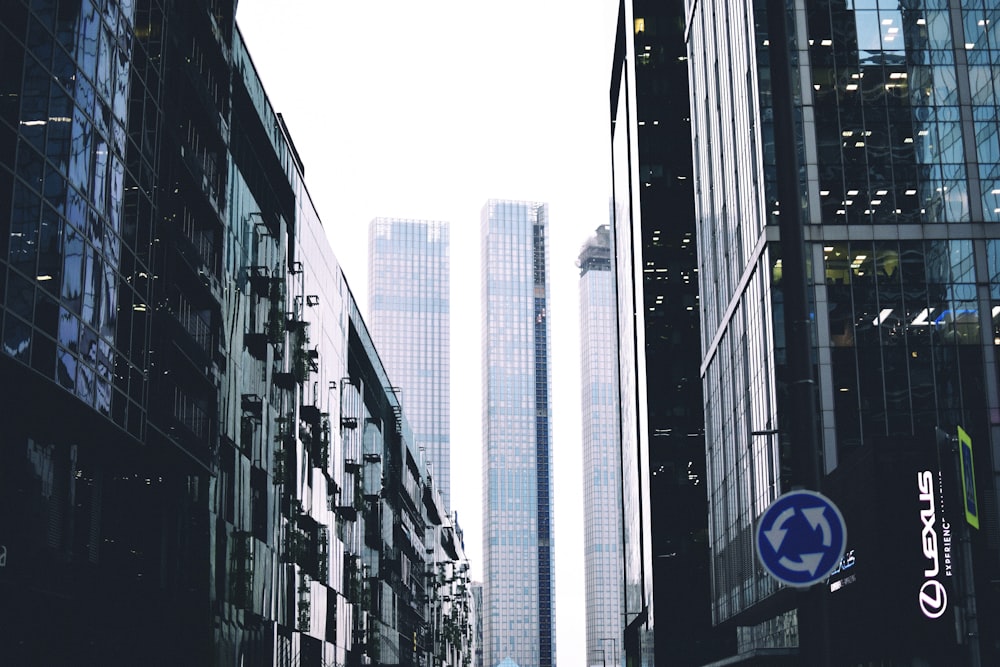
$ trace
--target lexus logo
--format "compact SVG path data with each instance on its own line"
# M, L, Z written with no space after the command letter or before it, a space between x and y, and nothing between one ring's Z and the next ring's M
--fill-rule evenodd
M919 596L919 605L922 612L928 619L938 619L943 615L947 607L947 593L943 584L936 578L940 571L940 558L937 532L934 527L937 518L934 494L934 477L931 470L918 472L918 482L919 498L922 505L920 510L921 526L921 544L924 557L930 562L923 572L925 580L920 589Z
M925 581L920 590L919 599L920 609L927 618L936 619L943 615L947 607L947 594L944 585L940 582L934 579L930 579Z

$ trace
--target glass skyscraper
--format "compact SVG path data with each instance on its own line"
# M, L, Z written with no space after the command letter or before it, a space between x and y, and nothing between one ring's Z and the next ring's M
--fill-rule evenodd
M390 665L462 664L473 647L468 574L459 526L450 521L304 182L303 167L281 116L272 108L237 27L233 0L169 3L156 0L2 0L0 9L0 412L0 664L152 665Z
M627 660L699 666L729 654L734 632L713 628L710 610L703 400L700 385L698 265L692 172L684 0L628 0L620 3L611 88L613 189L612 232L618 304L625 547L626 610L625 655Z
M654 665L654 618L649 483L649 448L645 330L645 314L642 290L642 252L639 163L635 76L635 44L632 38L632 5L622 0L619 9L610 91L612 150L612 212L611 239L618 320L616 330L618 351L619 415L622 475L623 602L623 652L627 664L645 667Z
M995 449L1000 442L1000 396L997 357L1000 305L1000 150L997 115L1000 102L999 2L978 0L795 0L787 43L769 44L764 2L744 0L687 1L687 26L702 315L702 376L705 397L713 619L737 626L740 653L796 647L799 638L795 603L756 563L752 537L756 519L774 498L791 487L790 462L794 447L787 434L789 385L784 322L786 284L777 215L802 205L819 440L826 488L843 505L848 524L851 575L828 586L830 608L849 610L830 617L829 629L853 628L835 647L839 660L962 663L981 648L983 665L997 663L997 646L974 632L996 623L998 552ZM955 501L936 508L938 524L919 523L917 473L927 469L946 486L949 449L936 447L935 427L952 434L961 425L976 444L974 478L987 523L971 533L971 557L948 571L946 608L929 609L919 594L924 578L937 574L920 540L941 539L965 521ZM775 138L774 108L787 100L772 97L771 61L775 47L790 51L800 201L778 201ZM850 512L860 496L872 499L866 512ZM903 531L898 542L880 542L886 531ZM956 646L955 622L964 627Z
M485 664L492 667L507 659L522 667L552 667L555 663L555 615L553 551L551 418L548 319L548 205L521 201L489 200L482 209L483 399L483 450L484 650Z
M408 415L418 449L422 450L446 507L450 511L450 389L449 230L447 223L398 219L376 218L371 222L369 230L369 317L372 335L396 391Z
M621 454L618 421L618 390L615 363L617 357L616 336L617 313L610 253L610 228L605 224L583 245L578 262L580 270L581 388L583 478L585 532L584 536L586 589L587 665L620 664L619 651L622 647L621 510Z

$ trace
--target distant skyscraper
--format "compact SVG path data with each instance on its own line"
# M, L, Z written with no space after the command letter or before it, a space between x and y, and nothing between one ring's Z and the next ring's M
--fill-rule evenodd
M541 203L489 200L482 210L483 395L484 573L484 643L485 665L492 667L508 658L521 667L551 667L555 665L555 623L550 422L547 251L547 205Z
M373 338L393 384L401 390L399 394L412 427L417 446L423 450L446 507L450 512L450 387L449 268L449 229L447 223L398 219L376 218L370 223L369 246L369 317Z
M618 651L622 647L621 458L618 412L618 388L615 367L617 360L617 316L614 281L610 258L610 228L605 224L584 245L579 256L580 278L581 374L583 475L585 532L587 659L589 665L619 664Z

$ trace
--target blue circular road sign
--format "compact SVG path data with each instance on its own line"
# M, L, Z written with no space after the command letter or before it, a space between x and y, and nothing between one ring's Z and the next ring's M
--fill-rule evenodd
M768 573L781 582L794 587L806 587L824 581L842 560L846 544L847 530L842 514L830 499L814 491L797 490L785 494L776 499L761 516L755 534L755 545L758 558Z

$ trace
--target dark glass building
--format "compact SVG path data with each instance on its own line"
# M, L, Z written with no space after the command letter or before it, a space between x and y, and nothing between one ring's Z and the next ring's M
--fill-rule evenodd
M233 40L232 3L203 4L188 12L157 2L4 2L0 8L0 106L0 260L4 353L1 357L3 430L0 452L0 522L6 559L0 578L3 591L2 645L10 664L111 663L126 659L168 665L185 656L205 655L213 634L208 605L213 575L206 558L212 546L207 496L220 440L217 383L226 369L221 334L223 300L221 251L226 220L226 144L231 100L228 59Z
M465 604L448 604L446 623L440 600L469 590L459 531L446 513L303 183L303 169L280 115L273 112L234 22L234 2L173 3L156 0L67 0L60 2L1 0L0 9L0 317L3 344L0 365L0 664L293 665L424 664L435 655L447 665L462 662L471 630Z
M631 26L633 22L631 4L620 2L610 89L612 156L611 251L615 280L615 300L618 319L616 328L618 360L619 427L621 448L623 623L621 648L615 651L629 667L654 665L654 638L653 591L649 493L649 436L647 428L647 405L644 312L642 285L642 232L639 202L639 166L635 90L635 57Z
M613 227L620 324L621 385L626 555L626 581L641 580L645 584L627 583L625 655L630 665L659 664L700 665L731 652L732 630L714 630L711 618L703 403L699 375L700 342L698 280L683 1L653 2L638 1L621 3L611 93L614 184Z
M841 504L848 524L848 551L842 566L825 587L833 664L995 664L1000 658L996 641L998 541L995 450L998 440L998 252L1000 248L996 77L1000 63L994 30L1000 3L980 0L797 0L789 5L788 40L770 41L765 1L686 2L702 320L702 378L705 397L713 621L738 627L738 656L747 664L768 651L794 657L800 638L796 598L766 575L754 556L753 535L756 520L772 500L794 485L793 454L804 445L789 438L791 387L784 319L791 281L782 264L796 249L781 246L780 215L801 213L816 403L815 422L825 491ZM801 201L780 199L776 138L788 130L799 165L789 178ZM966 466L967 497L955 492L952 441L959 425L972 437L975 466ZM777 47L791 55L791 96L773 94L779 77L770 68ZM794 122L776 127L774 117L791 97ZM978 529L967 524L963 504L982 513Z
M650 448L650 486L654 597L666 603L657 606L656 653L659 664L700 665L725 654L733 632L712 631L708 594L710 581L709 573L703 401L699 378L700 319L698 290L699 274L695 229L686 48L684 41L684 2L633 1L633 37L635 41L636 93L642 239L642 267Z

